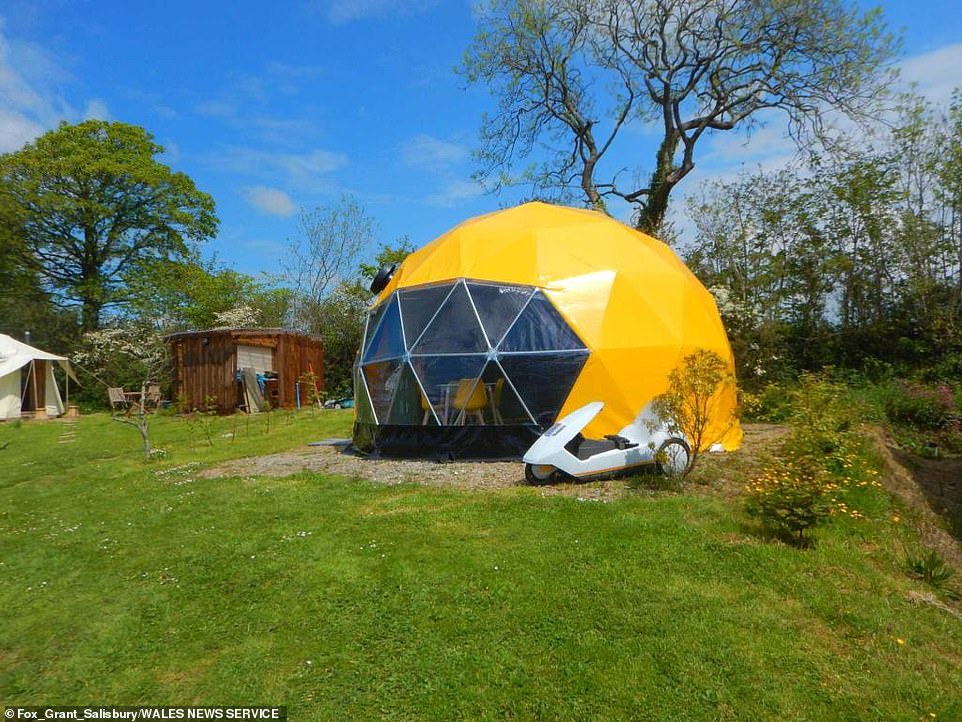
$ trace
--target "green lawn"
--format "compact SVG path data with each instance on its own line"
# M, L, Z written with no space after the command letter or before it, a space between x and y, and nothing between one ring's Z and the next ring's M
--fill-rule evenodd
M900 570L900 550L914 540L902 523L892 523L887 499L874 499L868 520L838 519L819 531L816 549L801 550L758 538L738 505L698 493L637 493L607 505L521 488L481 493L407 485L391 487L335 477L197 479L196 470L214 461L301 446L306 441L349 433L351 412L305 412L267 417L216 419L210 447L203 432L174 417L154 421L154 443L169 450L165 461L143 463L136 432L99 415L80 419L75 443L59 444L62 422L0 426L0 510L0 700L7 704L285 704L293 720L330 719L880 720L962 719L962 620L932 605L911 605L908 594L920 588Z

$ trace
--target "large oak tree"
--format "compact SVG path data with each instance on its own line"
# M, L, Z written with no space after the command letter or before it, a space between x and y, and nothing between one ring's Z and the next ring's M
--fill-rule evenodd
M191 179L154 159L164 151L143 128L122 123L91 120L74 125L64 123L20 150L0 157L0 239L16 252L16 261L39 278L44 288L66 305L80 305L83 330L98 329L104 308L124 300L124 277L135 264L147 258L174 258L186 256L191 241L201 241L215 234L218 223L212 197L198 190Z
M636 206L639 228L655 232L663 221L672 189L695 168L695 150L702 138L713 132L747 129L761 121L767 108L785 112L797 137L820 128L827 114L860 115L884 89L884 68L897 47L877 11L864 12L849 0L488 0L478 10L479 30L464 59L463 71L469 81L486 83L498 100L498 110L482 121L479 177L496 185L518 181L530 183L539 194L579 189L590 206L604 210L606 197L618 197ZM639 136L625 140L625 128L635 120L654 130L659 138L653 159L639 158ZM518 160L548 155L513 177Z

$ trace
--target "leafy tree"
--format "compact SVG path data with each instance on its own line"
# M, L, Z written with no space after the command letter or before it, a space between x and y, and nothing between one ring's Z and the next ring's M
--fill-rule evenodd
M54 351L66 351L77 339L77 319L75 314L56 307L49 295L43 289L36 273L22 263L24 248L22 238L11 229L0 222L0 332L22 339L27 331L32 331L32 344ZM0 191L0 218L9 217L16 211L12 198Z
M146 393L149 383L160 382L168 373L170 366L168 349L160 333L151 324L138 320L124 320L113 325L84 334L82 347L75 355L75 360L84 365L85 370L102 383L139 387L140 395L131 413L124 417L116 417L112 420L135 427L140 434L144 450L145 459L150 459L152 454Z
M359 258L364 251L373 246L376 233L376 223L351 196L344 194L337 205L301 210L300 224L302 237L290 243L288 261L285 267L286 279L294 290L294 310L295 324L304 325L297 318L305 314L312 316L316 315L312 307L322 302L328 293L355 272Z
M381 244L373 263L359 262L363 254L373 248L378 225L351 196L344 195L336 205L302 211L301 222L302 237L291 243L288 265L285 269L285 277L293 289L290 314L296 327L321 336L324 341L325 364L324 379L327 393L331 396L348 395L353 387L353 364L361 342L365 317L371 297L368 287L375 274L384 263L401 261L414 249L407 237L402 237L392 244Z
M947 252L962 259L962 88L957 88L953 94L951 103L942 122L942 130L937 141L937 158L935 169L937 181L935 190L939 214L939 223ZM957 318L962 316L962 272L955 281L954 306Z
M369 282L373 280L380 268L387 264L394 263L400 264L406 257L416 250L409 237L405 235L397 240L394 244L382 244L373 264L361 263L359 267L360 275Z
M324 379L325 389L330 398L350 395L353 384L352 377L352 368L361 343L364 327L364 321L370 295L366 286L355 282L343 282L320 302L305 308L305 318L307 329L321 336L324 343Z
M879 71L893 57L896 45L877 11L864 12L843 0L700 0L490 0L479 11L479 31L465 55L462 71L469 81L486 83L499 101L497 113L482 120L479 177L499 185L517 181L509 175L516 162L545 147L550 155L540 167L530 166L519 178L541 191L580 189L588 205L603 210L606 197L618 197L637 207L639 228L651 232L660 229L672 190L695 168L695 150L702 138L714 132L751 128L761 123L770 108L787 114L796 139L821 129L826 111L858 116L877 99L885 85ZM603 164L607 156L631 157L631 145L615 143L633 120L657 127L660 138L651 171L629 173L622 162Z
M393 244L383 244L373 263L360 263L358 270L361 280L355 281L343 281L320 302L304 308L306 328L321 336L324 342L325 366L325 385L329 396L345 396L350 394L353 384L353 366L362 340L366 315L371 298L369 284L378 270L385 264L403 261L414 249L407 237L403 237Z
M827 364L861 369L869 358L907 369L946 363L933 378L957 377L962 363L962 246L959 218L962 159L959 143L962 116L957 99L944 115L916 99L908 98L890 124L836 144L831 151L811 158L809 164L773 172L758 172L709 186L690 211L699 233L687 256L691 268L715 291L734 343L742 381L764 373L767 359L780 357L785 370L815 370Z
M824 315L830 292L832 276L828 272L833 253L817 220L819 208L815 191L816 184L810 177L800 177L793 168L775 172L745 174L732 181L708 184L699 199L689 199L690 214L699 233L695 242L686 251L687 263L714 293L733 344L740 380L763 378L767 381L795 377L797 365L820 364L828 332Z
M0 238L16 240L19 263L36 274L45 289L67 304L80 304L83 329L92 331L100 326L102 310L125 299L124 280L133 265L147 258L173 258L187 254L188 241L202 241L215 233L217 226L213 198L197 189L191 179L154 159L163 149L144 128L116 122L91 120L75 125L63 124L16 152L0 157Z
M176 259L158 258L144 259L135 265L127 277L128 296L127 311L134 316L149 320L165 332L208 328L221 325L237 325L241 317L233 313L234 323L228 323L223 314L243 306L250 310L242 319L251 326L284 327L291 299L291 291L273 285L270 280L260 281L248 275L220 266L216 260L205 261L195 250L185 257Z
M56 353L68 353L77 343L79 336L79 327L77 314L68 309L62 309L53 304L48 295L33 284L7 286L0 293L0 332L23 340L27 331L31 333L31 345Z
M691 455L685 474L692 470L703 447L716 441L707 436L710 430L720 431L722 435L730 429L735 420L733 415L726 419L722 417L720 395L726 386L734 386L734 380L725 361L715 352L705 349L699 349L685 357L679 365L669 373L667 390L652 401L652 409L657 418L674 430L684 435L690 445Z

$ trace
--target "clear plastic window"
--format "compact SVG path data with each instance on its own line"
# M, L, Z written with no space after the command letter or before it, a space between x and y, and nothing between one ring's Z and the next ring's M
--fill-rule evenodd
M377 418L377 422L382 424L387 423L389 412L395 391L398 385L403 367L403 362L399 360L390 360L363 365L363 371L370 395L371 401Z
M523 286L460 280L450 283L403 289L371 311L360 367L366 386L356 377L358 420L393 425L503 425L536 424L547 427L554 421L590 353L541 290Z
M364 356L364 363L403 356L405 348L397 299L395 295L388 303L379 326L373 335Z
M452 290L453 284L439 286L405 289L399 292L400 304L404 325L404 331L407 347L412 348Z
M433 407L438 419L446 426L459 422L459 414L464 404L464 394L470 391L480 376L486 361L485 355L453 355L449 356L416 356L412 358L412 365Z
M464 284L460 283L455 286L437 314L412 350L415 354L464 353L486 351L487 343Z
M468 283L468 287L491 347L496 347L530 297L533 291L530 287Z
M537 424L547 427L556 419L588 356L588 351L553 354L521 355L508 355L501 357L500 362L506 374L511 380Z
M583 349L584 345L549 301L540 291L536 291L499 346L499 352L516 352Z

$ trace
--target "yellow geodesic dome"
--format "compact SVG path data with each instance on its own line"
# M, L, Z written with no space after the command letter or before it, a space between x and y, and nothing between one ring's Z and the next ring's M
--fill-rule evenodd
M369 317L356 372L357 410L355 434L372 447L371 433L383 428L406 434L409 452L449 428L448 442L467 439L467 426L494 438L500 427L527 427L539 432L560 417L591 401L604 400L604 408L585 430L585 436L597 438L623 429L656 396L666 390L668 373L697 348L715 351L734 369L732 353L713 297L666 244L597 212L534 202L467 220L406 258L380 293ZM742 433L730 420L736 403L734 386L723 391L718 415L706 436L706 444L722 443L727 450L738 447ZM410 433L417 426L432 427L429 434Z

